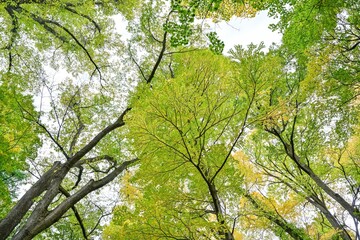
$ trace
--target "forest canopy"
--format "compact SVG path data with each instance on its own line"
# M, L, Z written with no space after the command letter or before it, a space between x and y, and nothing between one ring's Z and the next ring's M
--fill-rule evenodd
M295 1L263 0L170 0L139 1L11 0L0 3L0 239L245 239L360 239L360 167L359 89L360 65L360 3L355 0L301 0ZM282 43L268 48L263 44L236 45L227 53L223 53L224 41L203 22L227 22L232 18L252 18L261 11L279 20L269 28L282 34Z

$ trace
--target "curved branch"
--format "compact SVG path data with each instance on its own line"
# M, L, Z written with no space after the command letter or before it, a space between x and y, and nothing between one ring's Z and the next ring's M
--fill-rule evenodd
M91 22L95 27L98 31L100 34L101 30L101 29L99 25L90 17L89 16L78 12L74 9L73 9L69 7L74 5L67 3L65 7L64 8L68 11L73 13L84 18L85 18Z
M146 81L146 83L150 83L154 77L157 70L161 62L165 52L166 51L167 37L168 32L166 30L163 35L163 38L161 42L162 43L162 47L159 54L156 62L149 76ZM165 22L165 25L168 24L169 19L171 14L172 14L172 10L168 15Z
M68 42L66 38L62 36L51 27L48 25L50 24L54 25L58 27L67 33L76 43L85 53L92 64L94 65L95 69L99 74L100 79L102 79L102 75L99 67L94 60L89 52L85 47L70 30L59 23L53 20L51 20L45 19L20 7L17 7L15 10L19 12L25 11L31 19L32 19L37 22L42 26L49 32L64 42Z
M5 9L8 13L12 20L11 38L8 44L5 48L6 49L9 51L9 57L8 72L10 72L12 68L12 57L11 50L14 44L19 26L17 17L16 17L14 12L11 6L6 6Z
M53 210L46 212L46 215L42 221L38 221L36 225L30 228L22 229L14 236L13 240L29 240L33 237L59 220L69 209L86 196L90 193L104 186L110 182L121 173L129 166L140 160L136 158L129 161L124 162L105 177L97 181L91 180L77 192L66 199L55 208Z
M150 83L154 77L157 70L161 62L164 55L166 48L167 38L167 34L166 30L163 36L162 45L162 46L161 50L159 54L156 62L149 76L146 80L146 83Z
M85 169L81 166L77 167L79 168L79 172L77 178L77 180L72 188L72 190L76 188L80 182L82 177L83 169Z

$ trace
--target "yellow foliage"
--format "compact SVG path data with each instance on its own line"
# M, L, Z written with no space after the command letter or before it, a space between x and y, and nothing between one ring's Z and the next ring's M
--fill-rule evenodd
M221 20L229 21L233 16L238 17L244 18L248 18L255 17L257 10L251 6L248 1L244 1L238 2L231 0L223 0L220 5L219 9L216 11L209 13L211 12L205 12L206 16L201 17L212 18L214 22L217 22Z
M115 225L110 225L106 227L105 226L103 233L103 239L119 239L123 237L124 237L124 228L123 226Z
M343 157L341 160L345 163L348 162L351 157L355 156L359 156L360 154L359 148L360 138L358 135L354 135L349 139L347 147ZM354 158L356 159L359 160L359 157ZM359 163L360 165L360 162Z
M214 214L209 214L208 219L209 222L217 222L216 215Z
M7 133L3 135L3 137L9 144L10 145L14 145L9 149L8 150L12 153L19 153L21 150L20 146L16 144L15 135L12 133Z
M307 233L315 239L324 240L329 240L333 239L334 235L336 235L339 231L335 229L331 229L325 232L318 229L317 225L314 223L308 226L307 227Z
M277 211L282 215L285 216L295 217L298 213L296 211L296 206L298 206L299 202L296 195L292 194L291 194L288 200L285 201L280 204L276 204Z
M10 152L15 153L19 153L21 150L21 148L17 145L13 147L10 149Z
M126 172L123 177L121 182L123 187L122 187L120 191L126 199L130 201L130 202L142 197L142 195L140 191L134 186L130 183L130 178L131 180L132 175L130 172Z
M261 209L256 208L252 210L256 214L257 211L260 211L259 214L263 214L263 211L275 214L279 214L284 217L289 218L296 218L299 214L296 209L299 204L299 200L296 194L292 193L288 194L288 199L284 201L280 201L273 197L264 197L261 193L257 192L252 192L251 197L257 202ZM254 226L261 227L267 226L268 220L264 218L260 218L256 219L252 217L247 217L248 220L257 221L251 224ZM239 204L241 209L249 209L253 208L249 205L253 205L245 198L242 198ZM251 214L251 212L248 213Z
M14 135L9 133L3 135L4 139L8 141L9 142L13 142L14 140Z
M320 240L331 240L334 235L338 233L338 230L334 229L332 229L330 230L324 234L321 235Z
M254 167L249 160L249 157L242 151L240 150L233 154L233 158L236 160L238 165L237 166L241 172L244 176L246 181L245 182L250 184L253 183L258 182L256 181L261 180L262 176L260 173L255 171Z
M319 78L323 75L327 67L331 60L331 55L334 50L332 46L329 46L329 47L325 49L318 54L314 54L314 52L307 52L306 54L310 59L307 64L307 73L305 79L301 83L301 88L302 94L299 95L305 98L315 91L320 90L324 88L323 83Z
M245 197L242 197L239 203L240 207L242 211L242 216L239 220L239 221L244 229L256 229L260 228L261 229L265 229L268 227L269 221L264 217L259 217L264 213L260 210L255 208L254 207L250 201ZM260 194L256 192L254 192L252 193L251 194L253 199L257 199L263 196ZM258 216L256 215L261 214Z
M239 203L240 209L246 209L247 202L246 198L242 197L244 198L241 198Z
M235 230L233 235L235 240L243 240L244 239L244 235L241 233Z

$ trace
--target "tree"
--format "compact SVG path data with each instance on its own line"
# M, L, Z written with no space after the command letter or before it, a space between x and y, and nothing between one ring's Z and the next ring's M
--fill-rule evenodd
M127 140L115 134L116 130L124 125L123 117L132 109L126 104L127 94L119 95L116 88L125 83L129 86L124 91L131 89L130 82L117 80L126 77L112 72L119 63L123 69L131 69L130 64L124 64L120 62L131 58L147 85L151 82L158 70L164 66L165 55L171 55L177 48L187 44L194 32L191 28L196 10L200 7L197 1L191 1L184 5L174 2L169 5L162 1L158 1L154 4L137 1L105 1L101 2L85 1L42 1L1 1L2 38L1 57L4 62L2 70L1 87L14 86L19 97L24 90L41 99L42 104L48 96L48 106L41 105L35 112L28 99L16 103L23 120L27 121L32 128L40 129L42 139L50 142L47 146L55 153L35 161L34 169L27 168L37 179L0 222L1 240L12 234L14 239L30 239L55 223L71 209L74 217L80 226L84 239L94 231L87 232L76 204L90 193L105 186L132 164L138 161L136 157L130 160L125 150L119 148L119 143ZM111 17L119 12L129 20L138 21L133 12L141 13L140 21L145 24L141 34L147 37L152 36L159 48L150 45L144 46L148 52L149 61L138 63L132 51L125 58L109 59L114 53L127 53L126 49L115 32ZM146 21L155 10L159 11L160 7L167 7L168 13L160 12L160 27L156 26L156 34L160 33L161 38L156 38ZM68 73L67 79L62 79L61 86L47 76L49 67L54 70L65 69ZM23 164L25 158L31 158L30 153L15 162L14 166ZM14 136L5 135L7 141L0 144L5 147L13 140ZM29 151L37 141L35 134L28 144ZM222 43L213 35L212 42L216 45ZM15 104L6 102L8 108ZM215 46L216 51L220 52L221 48ZM81 82L79 78L90 80ZM11 169L5 174L12 174ZM200 6L206 8L206 3Z
M253 45L247 49L237 48L239 63L231 62L223 57L216 57L207 52L198 52L179 56L175 66L173 78L156 79L152 89L138 95L147 97L136 102L127 122L129 129L129 136L136 145L132 147L142 161L131 181L126 181L129 191L122 192L128 201L116 209L114 221L105 231L105 238L112 239L164 238L187 239L233 239L238 225L239 214L243 211L237 203L243 198L250 199L250 203L270 220L285 232L298 239L303 239L306 235L285 220L268 210L264 209L258 201L244 190L243 183L244 168L238 166L232 156L234 149L238 147L247 129L264 116L255 115L256 104L265 100L262 94L268 90L269 86L268 80L277 77L281 71L281 66L275 57L271 55L266 56L262 51L263 45L257 47ZM273 71L264 72L271 64Z
M359 238L358 108L359 4L355 1L196 1L59 1L0 1L1 21L1 47L0 118L1 128L0 145L1 187L4 191L0 225L1 239L60 238L89 238L93 234L100 235L100 220L107 215L96 195L118 176L124 174L120 183L124 203L117 205L112 223L105 230L105 237L136 239L143 237L157 238L228 239L252 237L263 233L264 238L316 239L320 237ZM201 26L194 24L195 18L211 17L216 21L234 16L251 16L260 9L268 9L271 15L280 15L280 23L273 27L284 32L283 44L264 53L263 46L235 47L229 58L216 55L222 52L224 44L214 33L202 34ZM117 32L112 18L119 13L128 23L129 40L125 42ZM32 184L22 197L14 200L15 187L24 177ZM199 49L208 45L213 53ZM57 71L66 72L62 78L58 78ZM304 209L314 215L305 217Z
M232 79L231 65L225 57L215 56L208 52L202 51L185 55L181 60L175 62L174 77L170 79L156 79L151 90L145 88L145 92L140 92L141 100L134 103L134 109L126 121L130 129L129 136L141 148L133 150L139 153L142 162L136 176L142 197L135 203L136 207L135 213L131 214L136 218L125 220L134 223L134 227L138 226L137 213L144 212L141 217L145 223L143 229L135 229L135 233L141 231L137 237L144 237L169 236L195 239L219 235L227 239L233 239L230 222L232 217L228 215L222 202L220 186L231 176L220 177L222 170L232 171L227 162L231 162L231 149L223 144L230 131L234 130L231 124L239 122L240 114L243 119L242 129L238 134L231 133L231 138L234 146L243 133L252 99L238 95L244 100L233 101L234 95L239 91L234 89L230 92L230 83ZM162 206L169 216L168 221L160 221ZM133 235L131 228L122 236L126 238ZM155 212L146 211L151 205ZM212 222L206 218L214 218ZM134 204L130 202L129 209Z
M35 149L39 144L39 139L36 133L38 129L24 120L21 114L21 110L18 106L19 100L23 105L27 105L32 111L32 102L30 96L25 96L17 93L16 88L2 84L0 87L0 106L1 110L0 115L0 122L1 126L0 133L0 185L2 190L0 196L0 214L1 218L4 217L9 208L12 204L11 199L15 194L15 187L17 182L25 177L23 172L27 167L26 158L31 159L35 158Z

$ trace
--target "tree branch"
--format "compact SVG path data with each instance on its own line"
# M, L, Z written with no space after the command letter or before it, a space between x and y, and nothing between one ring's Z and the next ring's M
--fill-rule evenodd
M64 213L87 195L92 192L102 187L110 182L121 173L129 166L138 161L140 161L136 158L129 161L123 162L120 166L116 168L109 174L103 178L97 181L91 180L77 192L66 199L54 209L50 211L44 219L31 229L29 229L29 232L26 238L21 238L24 240L29 239L50 226L54 223L59 220ZM16 240L16 238L13 239Z
M235 139L231 147L221 165L215 173L211 179L210 182L213 182L217 175L218 175L225 165L231 154L238 141L244 132L250 112L250 110L253 104L255 97L255 89L254 89L252 98L251 99L248 107L245 114L244 120L243 122L239 133Z
M166 30L163 35L163 38L161 42L162 42L162 46L156 62L149 76L146 80L146 83L150 83L154 77L157 70L161 62L165 52L166 48L167 40L167 36L168 32ZM169 19L170 16L172 12L170 12L167 17L165 25L168 23Z
M119 117L114 123L109 125L99 133L86 145L74 155L68 161L66 164L69 169L75 165L81 158L97 145L97 143L109 133L117 128L121 127L121 126L125 125L125 123L123 119L127 113L132 109L127 107Z
M5 9L8 13L11 18L12 22L11 36L9 42L5 48L6 49L9 51L9 57L8 72L10 72L12 68L12 55L11 50L15 42L16 36L18 33L18 28L19 26L17 17L16 17L12 7L10 6L6 6Z
M71 12L77 15L87 19L88 20L93 24L100 34L101 31L101 28L100 27L92 18L87 15L77 12L76 10L71 8L72 4L68 3L66 3L66 6L64 8L70 12Z
M74 206L71 207L78 222L82 231L83 236L86 240L88 239L85 226L84 225L80 215L77 209L74 204ZM70 193L64 189L61 185L59 189L62 194L68 198L71 197Z
M67 33L76 43L85 53L92 64L94 65L95 69L99 74L100 79L102 79L102 75L100 69L94 60L89 52L85 47L70 30L59 23L53 20L50 20L42 18L20 7L14 9L19 12L24 11L28 14L28 16L41 25L49 32L64 42L68 42L65 38L58 33L52 28L47 24L50 24L55 25Z

